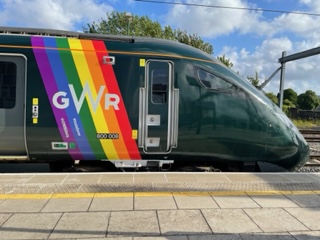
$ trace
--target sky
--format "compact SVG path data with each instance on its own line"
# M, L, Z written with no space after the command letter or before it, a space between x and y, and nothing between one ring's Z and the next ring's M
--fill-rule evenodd
M233 64L232 69L244 77L254 77L257 71L261 83L272 75L280 66L278 59L282 56L283 50L288 55L318 47L320 46L320 0L161 0L163 1L227 7L221 8L153 3L131 0L0 0L0 26L43 28L77 31L82 31L84 26L88 23L98 22L102 19L106 19L106 13L113 11L126 12L140 16L148 16L151 20L159 22L163 27L168 25L175 29L185 30L190 34L198 34L205 42L209 42L214 48L214 57L225 55ZM286 63L285 80L285 89L291 88L299 94L303 93L307 90L313 90L320 96L320 56L318 55ZM279 72L263 90L267 92L279 93ZM258 9L260 11L231 9L232 8L243 8ZM316 15L288 13L289 12L311 13ZM264 10L276 10L274 11L262 11Z

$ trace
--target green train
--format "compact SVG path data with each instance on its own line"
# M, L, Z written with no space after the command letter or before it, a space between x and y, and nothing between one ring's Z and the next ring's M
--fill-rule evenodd
M228 171L243 171L247 169L258 171L270 167L285 171L294 171L303 165L309 158L309 148L303 137L283 112L262 93L245 80L211 56L199 50L177 42L159 39L124 36L116 36L43 29L0 27L0 161L26 162L63 163L70 164L77 160L108 161L120 169L168 169L175 166L186 164L197 166L208 166Z

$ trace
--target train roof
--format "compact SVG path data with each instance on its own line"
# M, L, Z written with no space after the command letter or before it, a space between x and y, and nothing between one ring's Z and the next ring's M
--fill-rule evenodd
M40 36L44 36L61 37L82 39L95 40L100 40L108 42L118 42L135 43L138 45L150 45L144 50L150 49L165 53L174 53L179 56L183 56L187 55L188 58L194 58L212 62L219 62L208 54L200 50L185 44L175 41L164 39L148 37L133 36L119 35L97 34L93 33L87 33L72 31L59 30L43 28L30 28L10 27L0 26L0 35L14 35L33 36L37 35Z
M71 37L81 39L97 39L107 41L117 41L134 42L134 37L130 36L124 36L100 34L87 33L71 31L60 30L41 28L26 28L12 27L8 27L0 26L0 34L26 35L52 36L59 37Z

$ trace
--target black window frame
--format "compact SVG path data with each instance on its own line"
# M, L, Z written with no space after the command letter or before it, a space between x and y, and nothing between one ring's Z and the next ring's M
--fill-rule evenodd
M223 78L220 76L202 68L196 68L195 74L202 87L206 88L207 90L214 91L229 91L235 89L236 87L235 85L224 78ZM209 75L211 78L204 79L204 77L208 77ZM204 74L202 75L204 76L200 76L200 73Z

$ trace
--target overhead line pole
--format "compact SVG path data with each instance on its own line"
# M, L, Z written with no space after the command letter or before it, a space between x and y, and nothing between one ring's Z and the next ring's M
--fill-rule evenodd
M261 84L258 88L262 90L272 79L280 70L281 68L280 66L272 75Z
M320 54L320 47L315 47L317 48L314 48L301 52L287 56L283 56L280 58L279 59L279 63L285 63L291 61L292 61L303 58L308 57L315 55Z
M281 58L279 58L279 63L281 64L281 68L280 87L280 92L279 105L280 109L282 109L283 103L283 92L285 76L285 63L288 62L304 58L320 54L320 47L316 47L308 50L297 53L287 56L286 57L286 52L283 52Z
M287 62L281 62L281 66L280 70L281 68L280 79L280 87L279 91L280 93L279 100L279 108L282 109L283 103L283 97L284 87L285 71L285 63ZM283 51L282 54L282 60L286 55L286 51Z

